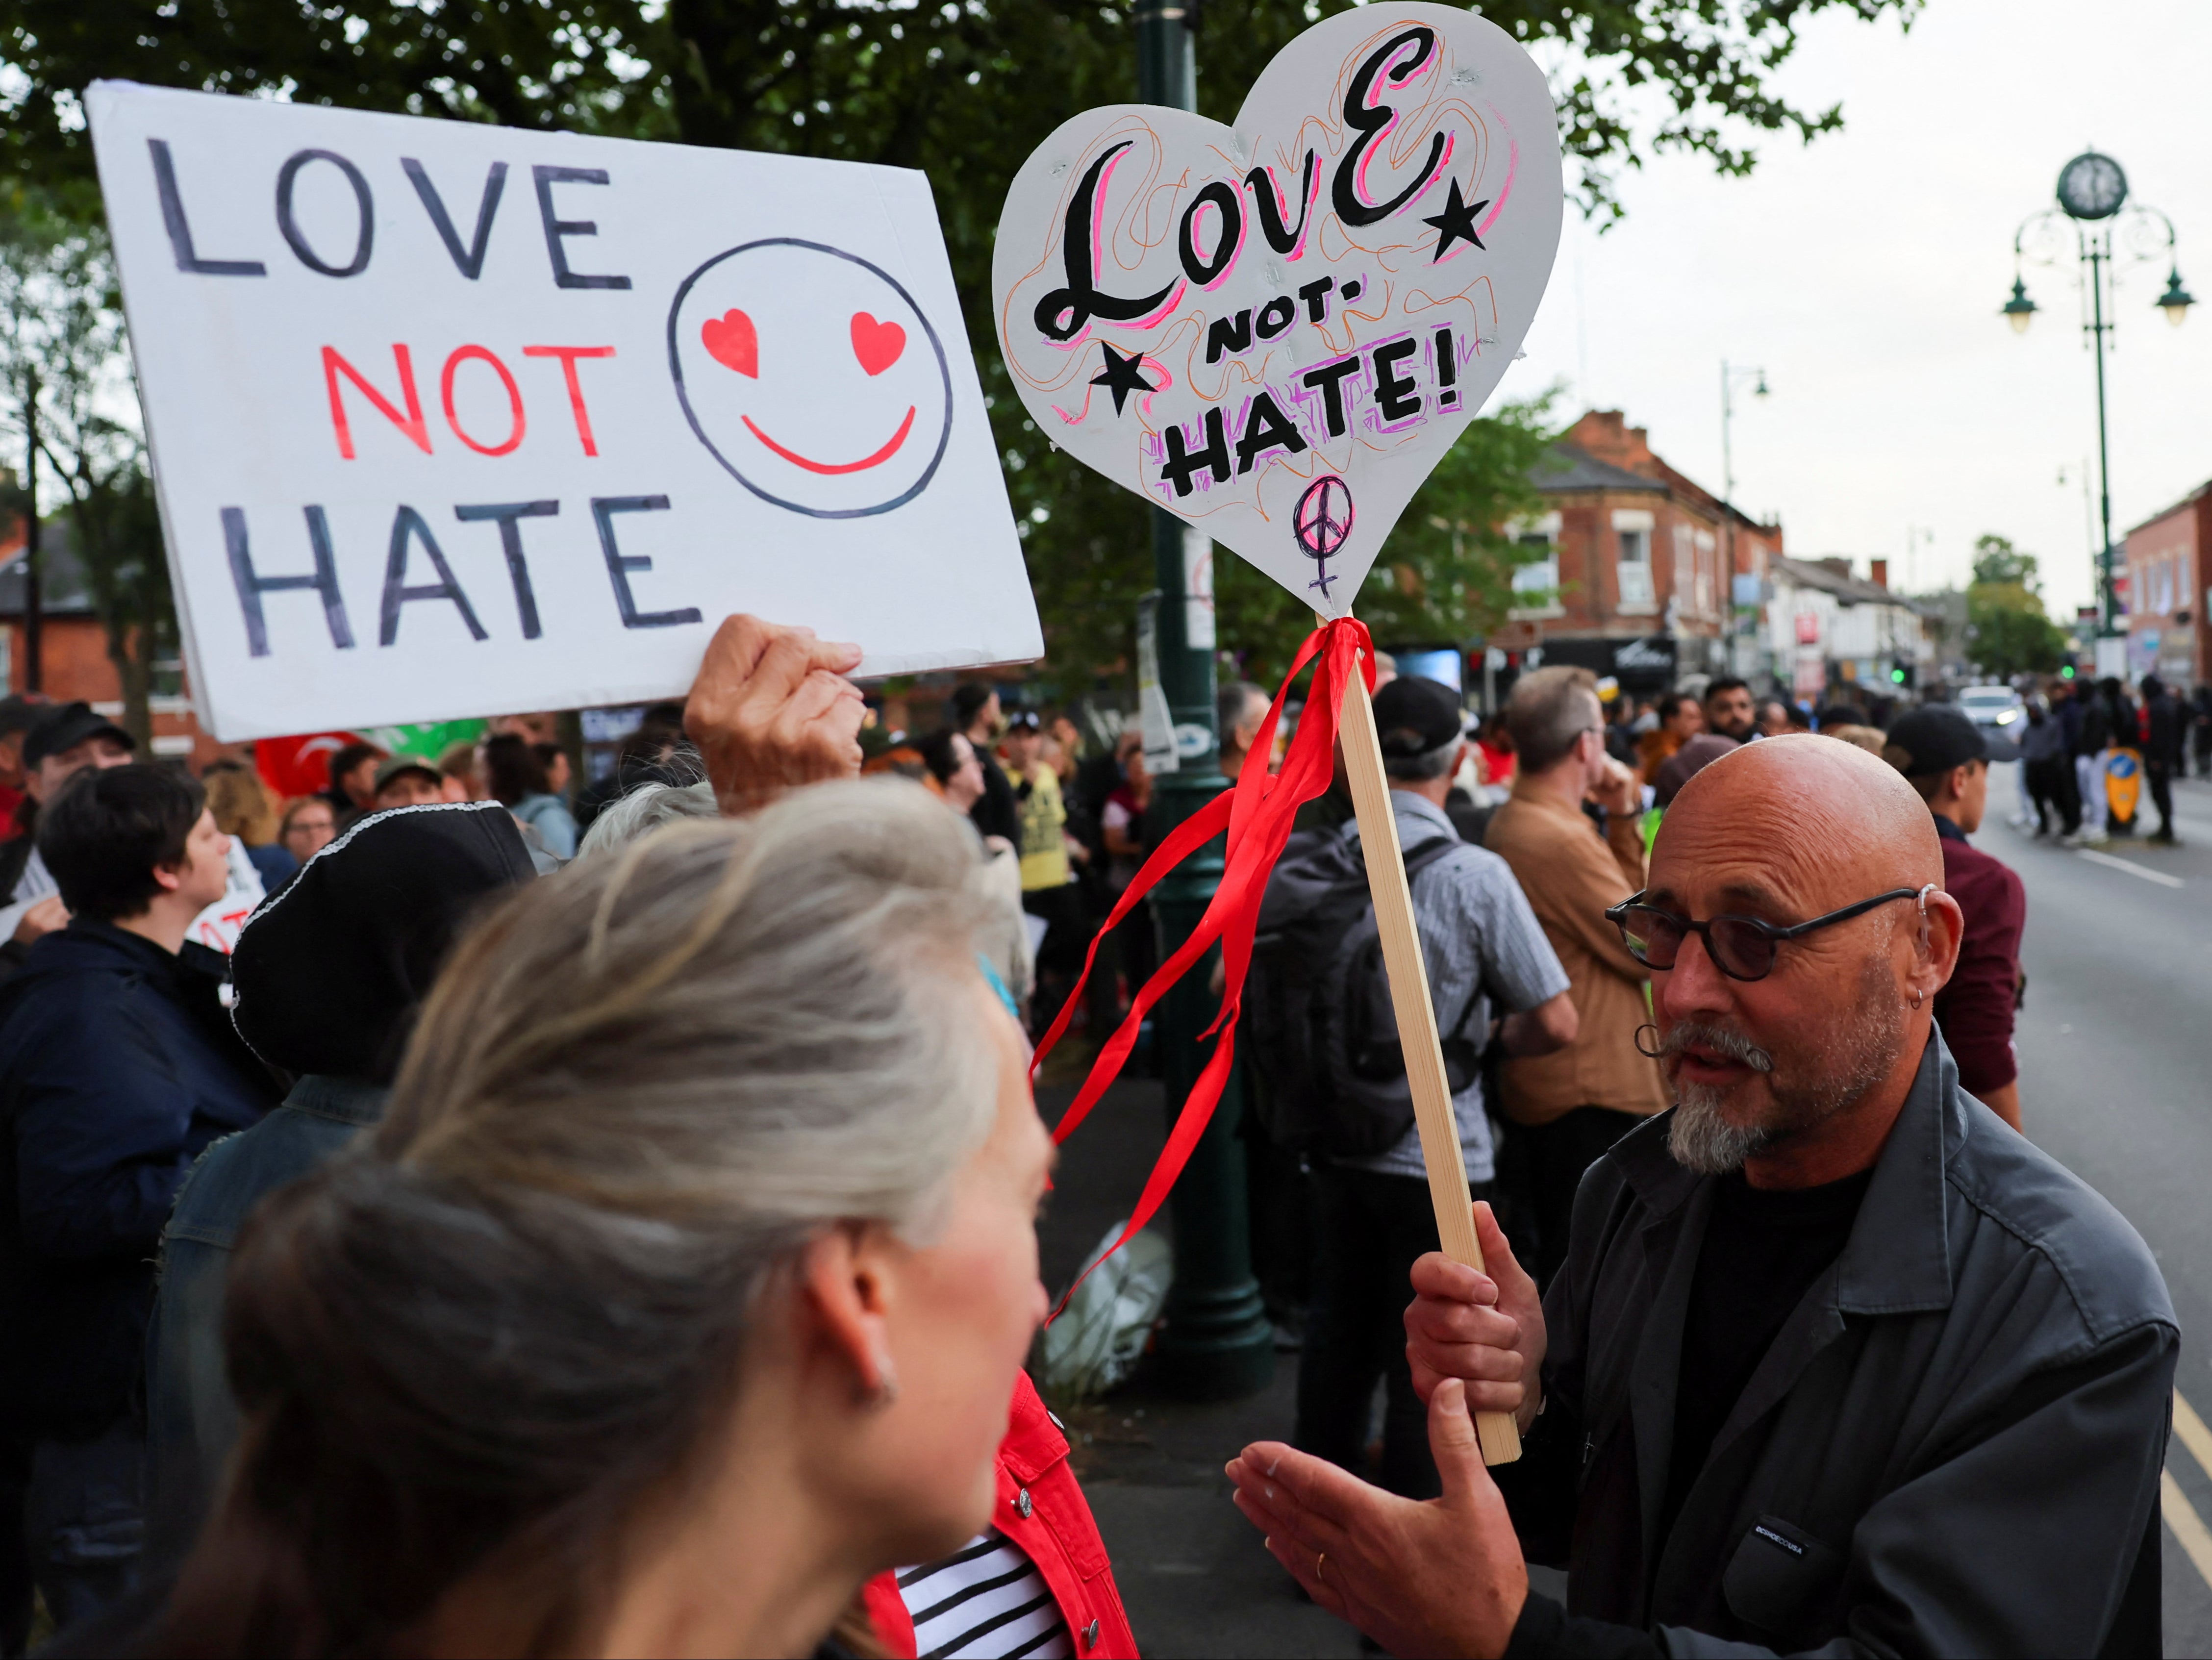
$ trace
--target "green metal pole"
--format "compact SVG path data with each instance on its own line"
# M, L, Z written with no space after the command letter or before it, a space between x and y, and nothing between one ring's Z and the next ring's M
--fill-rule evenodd
M1197 1398L1231 1398L1265 1388L1274 1370L1272 1334L1250 1263L1245 1161L1237 1129L1243 1110L1241 1079L1234 1076L1169 1201L1174 1235L1175 1276L1157 1353L1163 1380L1176 1392ZM1205 544L1176 516L1156 508L1152 514L1160 681L1178 738L1179 768L1156 780L1149 830L1155 842L1227 786L1218 769L1210 597L1191 593L1191 575ZM1178 1115L1206 1058L1199 1037L1217 1012L1207 959L1188 974L1154 1012L1154 1039L1170 1124ZM1156 0L1139 0L1136 25L1139 101L1195 110L1194 40L1185 9ZM1224 863L1218 841L1175 871L1151 896L1163 960L1190 935L1216 891Z
M2105 362L2106 325L2102 314L2103 268L2107 255L2094 234L2087 240L2093 300L2094 335L2098 404L2098 435L2102 540L2100 567L2102 634L2109 637L2119 633L2110 496Z

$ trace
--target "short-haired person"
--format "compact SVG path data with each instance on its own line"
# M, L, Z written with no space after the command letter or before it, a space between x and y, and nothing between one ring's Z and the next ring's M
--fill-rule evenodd
M924 781L932 792L957 812L967 815L985 794L985 771L979 751L967 735L956 728L945 727L927 735L915 745L927 770Z
M1019 842L1019 814L1012 783L992 751L1005 725L1001 700L996 689L976 683L958 686L952 699L953 727L967 738L974 751L984 775L981 793L968 811L980 834L1001 837L1012 845Z
M375 778L380 764L386 758L385 751L374 744L356 739L340 747L331 754L328 764L329 784L324 794L331 803L341 833L356 818L374 809Z
M470 935L432 994L374 1139L271 1197L240 1237L227 1295L226 1347L246 1426L232 1476L198 1552L137 1648L153 1654L330 1651L805 1654L815 1651L872 1573L937 1559L989 1526L1018 1537L1036 1507L1001 1487L997 1456L1022 1361L1045 1310L1033 1227L1052 1155L1029 1093L1024 1039L975 964L972 834L921 792L885 781L799 790L746 821L678 825L522 891ZM1111 1583L1096 1562L1083 1594L1103 1605Z
M1432 1005L1444 1034L1464 1034L1477 1051L1486 1046L1493 1018L1506 1052L1527 1056L1556 1050L1576 1035L1567 978L1505 861L1461 840L1443 804L1467 749L1458 695L1438 682L1401 675L1374 692L1373 707L1401 854L1444 842L1450 848L1413 875L1411 894ZM1395 1315L1400 1290L1413 1262L1438 1245L1418 1128L1409 1123L1397 1138L1370 1155L1316 1154L1315 1289L1298 1377L1296 1444L1346 1469L1364 1464L1376 1382L1384 1386L1380 1480L1388 1490L1424 1499L1438 1491L1420 1402L1413 1391ZM1470 1067L1452 1102L1472 1193L1487 1196L1497 1175L1480 1067ZM1362 840L1356 818L1337 833L1355 844Z
M2160 1651L2159 1492L2179 1337L2160 1273L2142 1242L2104 1198L1961 1091L1930 1005L1954 967L1964 924L1926 807L1889 766L1850 745L1795 736L1747 745L1698 775L1662 824L1640 906L1619 910L1623 937L1653 968L1653 1040L1680 1104L1615 1145L1579 1194L1569 1265L1541 1302L1490 1217L1476 1212L1488 1275L1433 1256L1417 1265L1406 1329L1446 1481L1441 1502L1412 1506L1273 1443L1249 1447L1231 1468L1239 1505L1307 1590L1396 1653L1545 1656L2154 1654ZM1469 1410L1512 1411L1526 1439L1519 1462L1485 1471ZM1567 1608L1528 1590L1525 1561L1569 1566Z
M1271 706L1271 699L1262 688L1248 681L1232 680L1221 684L1216 692L1219 765L1223 773L1233 780L1238 776Z
M1757 727L1761 737L1769 737L1784 735L1795 729L1790 705L1780 697L1770 697L1759 701L1757 708Z
M400 807L433 804L444 800L444 775L431 763L416 756L398 754L387 757L377 768L373 800L374 812L382 812Z
M284 810L279 822L278 842L301 866L336 837L336 813L325 796L318 794L295 799Z
M1520 678L1504 710L1522 765L1510 797L1491 821L1485 844L1509 866L1568 978L1577 1021L1571 1042L1553 1053L1510 1057L1502 1067L1500 1110L1510 1124L1504 1183L1510 1197L1523 1204L1535 1238L1535 1272L1547 1283L1565 1257L1569 1213L1583 1171L1620 1136L1667 1105L1656 1067L1636 1052L1632 1035L1644 1021L1648 970L1626 950L1602 914L1643 886L1645 869L1637 776L1604 751L1599 700L1589 670L1549 666ZM1592 805L1606 814L1602 833L1584 812Z
M1727 676L1716 678L1708 684L1702 702L1705 730L1740 743L1748 742L1761 736L1756 719L1753 696L1747 683L1740 678Z
M2027 910L2024 887L2016 872L1967 841L1984 820L1991 758L2012 758L2015 746L1990 736L1955 704L1926 704L1908 712L1892 724L1882 754L1927 804L1941 841L1944 887L1962 910L1965 931L1954 970L1932 1001L1934 1018L1956 1066L1960 1087L1983 1102L2016 1130L2021 1124L2014 1032L2021 980L2019 957Z
M1638 748L1638 771L1644 784L1656 784L1660 769L1686 742L1704 731L1705 721L1702 704L1695 696L1684 690L1667 693L1658 703L1657 727L1643 735Z
M131 762L136 743L128 732L82 702L45 706L25 735L21 751L27 798L15 819L24 833L0 847L0 972L12 972L33 943L68 923L68 910L37 841L38 814L64 783L85 769L119 767Z
M270 1081L231 1031L218 1000L222 958L185 937L196 916L226 891L229 838L217 829L197 781L163 766L87 769L43 803L40 848L71 915L68 927L41 938L0 994L0 1423L10 1463L28 1470L25 1536L36 1580L58 1624L94 1614L128 1590L139 1546L145 1430L133 1408L155 1281L151 1261L165 1219L194 1158L211 1140L252 1124L275 1100Z

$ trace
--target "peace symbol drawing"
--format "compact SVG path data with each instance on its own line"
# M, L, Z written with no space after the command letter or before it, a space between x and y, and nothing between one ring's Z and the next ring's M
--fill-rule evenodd
M1033 421L1056 446L1222 541L1326 615L1345 615L1407 504L1515 358L1545 289L1559 235L1563 192L1555 113L1543 74L1510 35L1477 15L1438 5L1376 2L1321 21L1286 46L1255 82L1232 127L1156 106L1111 106L1084 112L1056 129L1016 173L999 226L993 275L996 329L1014 383Z

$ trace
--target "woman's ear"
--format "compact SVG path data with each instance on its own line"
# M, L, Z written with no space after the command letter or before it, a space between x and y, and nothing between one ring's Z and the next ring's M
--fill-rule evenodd
M799 1277L799 1299L814 1325L810 1346L849 1370L857 1402L872 1406L887 1405L896 1397L897 1383L889 1338L889 1316L895 1296L896 1273L895 1244L887 1231L871 1225L843 1224L820 1233L803 1252Z

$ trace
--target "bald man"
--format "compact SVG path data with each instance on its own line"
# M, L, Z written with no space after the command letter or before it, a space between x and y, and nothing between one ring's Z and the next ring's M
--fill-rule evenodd
M1961 1091L1930 1008L1958 959L1961 924L1926 806L1889 765L1854 746L1793 735L1747 745L1696 775L1664 820L1641 899L1610 914L1652 972L1654 1025L1645 1030L1678 1104L1618 1141L1581 1185L1566 1266L1542 1303L1484 1206L1475 1207L1487 1276L1432 1254L1416 1263L1406 1329L1445 1493L1425 1505L1394 1498L1276 1443L1249 1446L1230 1467L1237 1503L1312 1596L1399 1655L2155 1654L2160 1650L2158 1495L2179 1334L2162 1278L2142 1240L2097 1194ZM1512 1411L1526 1439L1519 1464L1484 1470L1468 1412ZM1529 1592L1523 1555L1570 1569L1568 1607Z

